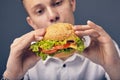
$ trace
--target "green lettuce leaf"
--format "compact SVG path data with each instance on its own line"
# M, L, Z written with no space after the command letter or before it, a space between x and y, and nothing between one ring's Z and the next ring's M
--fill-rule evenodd
M58 41L52 40L43 40L39 41L35 43L30 46L30 50L35 53L36 53L36 55L41 57L43 61L44 60L47 58L48 54L46 54L42 52L41 53L41 49L45 50L49 50L54 46L59 45L63 45L67 43L67 40ZM72 48L70 47L66 49L59 50L53 54L50 54L50 56L55 56L53 55L59 53L63 52L68 53L72 51L72 50L76 50L80 52L80 53L84 51L85 48L83 40L78 37L75 38L75 44L76 42L77 46L76 48Z

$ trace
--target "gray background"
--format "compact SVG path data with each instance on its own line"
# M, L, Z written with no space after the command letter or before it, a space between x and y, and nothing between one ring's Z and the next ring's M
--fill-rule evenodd
M10 49L10 45L15 38L20 36L32 30L26 22L25 19L26 15L24 10L19 0L0 0L0 77L1 77L3 72L5 69L6 64ZM88 20L92 20L93 21L99 25L103 26L103 27L111 36L118 44L119 46L120 44L120 10L120 0L77 0L77 9L75 13L76 20L76 24L86 24L87 19Z

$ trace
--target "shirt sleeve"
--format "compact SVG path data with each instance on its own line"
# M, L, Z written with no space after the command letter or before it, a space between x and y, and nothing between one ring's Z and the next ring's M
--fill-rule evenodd
M116 42L114 41L113 41L117 50L119 56L120 58L120 49Z
M111 80L109 75L108 75L106 71L105 76L107 80Z
M117 50L119 56L120 58L120 51L119 47L115 41L113 39L113 42ZM111 80L110 77L106 71L105 76L107 80Z
M23 80L30 80L29 76L29 72L28 71L25 75Z

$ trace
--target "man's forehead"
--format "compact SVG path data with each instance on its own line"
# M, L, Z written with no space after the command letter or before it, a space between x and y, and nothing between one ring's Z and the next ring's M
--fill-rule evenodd
M24 8L25 6L26 10L32 10L36 8L37 6L44 5L49 5L53 2L58 1L56 0L23 0Z
M41 3L42 4L44 4L50 3L57 0L23 0L23 3L26 4L32 5L36 4L40 3L39 4Z
M39 4L43 4L47 5L48 3L48 5L56 1L60 1L58 0L23 0L23 5L24 3L25 7L31 7L31 8Z
M45 2L56 1L58 0L20 0L23 1L30 1L28 2L34 1L32 2L38 1L43 2L44 1Z

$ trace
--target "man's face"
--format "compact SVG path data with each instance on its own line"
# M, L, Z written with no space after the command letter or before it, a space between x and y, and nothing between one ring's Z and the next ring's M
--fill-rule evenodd
M44 28L50 25L51 24L59 22L69 23L74 24L74 18L73 13L75 9L75 0L24 0L24 2L23 2L27 11L29 15L27 18L28 24L29 24L35 29Z

